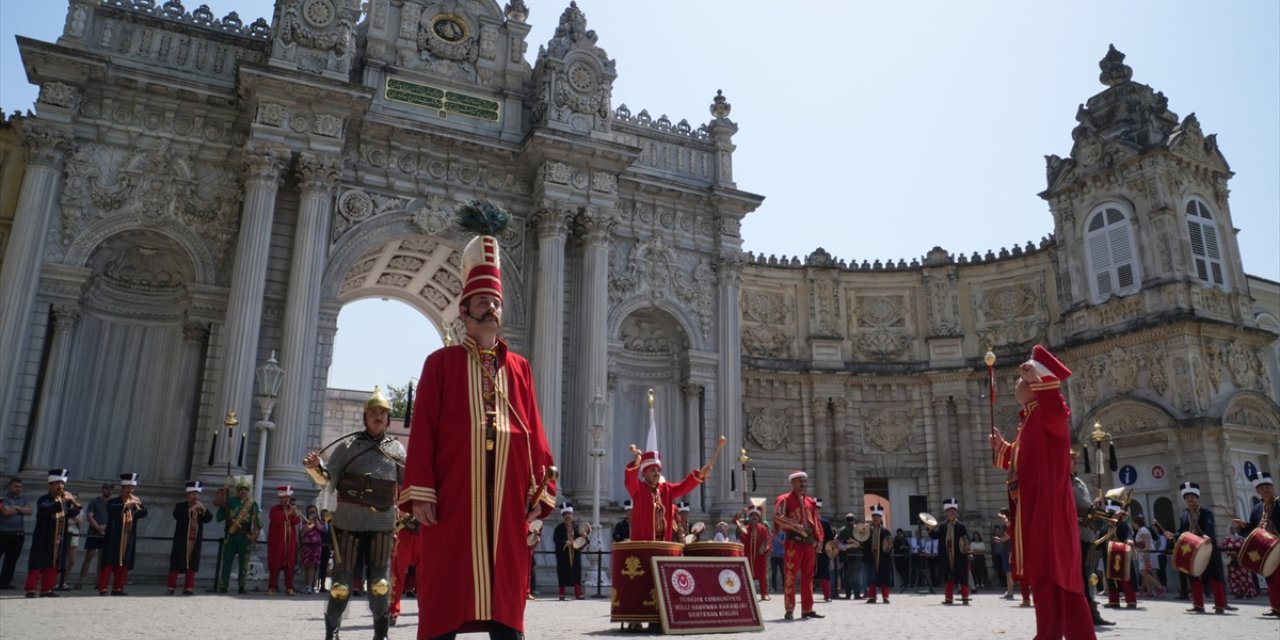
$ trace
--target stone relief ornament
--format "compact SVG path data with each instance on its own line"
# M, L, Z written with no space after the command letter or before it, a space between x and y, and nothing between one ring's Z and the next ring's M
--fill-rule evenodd
M608 131L612 111L611 102L612 83L616 77L615 63L597 43L597 33L588 29L586 18L574 1L562 14L554 35L546 47L540 50L534 71L534 83L537 88L538 98L534 103L532 113L535 122L542 123L550 121L568 123L572 129L583 133L591 131Z
M331 232L331 242L335 242L357 224L388 211L403 209L410 203L409 199L366 191L361 189L346 189L339 194Z
M714 307L714 298L712 289L713 271L709 259L701 256L696 264L689 266L682 264L679 255L662 238L654 236L633 246L628 257L620 265L616 255L610 270L610 301L615 304L631 294L646 294L652 299L656 300L671 296L684 307L690 310L698 318L702 337L706 338L710 331Z
M675 353L677 349L687 346L680 344L670 335L665 326L661 323L648 320L631 315L624 320L619 332L620 339L626 349L634 352L655 355Z
M351 0L283 0L280 4L280 19L272 49L272 58L287 60L296 64L299 70L315 73L328 73L344 75L349 72L353 55L353 27L359 16L359 4Z
M893 453L902 450L905 446L909 446L911 434L911 426L916 414L916 409L887 409L880 412L868 421L867 435L872 444L882 451Z
M785 411L777 408L767 407L756 411L747 418L747 430L749 437L763 449L771 451L777 450L786 444L788 437L787 415Z
M789 355L792 339L777 327L769 326L743 326L741 332L741 342L744 353L748 355L772 358L784 358Z
M193 162L186 154L174 150L167 139L159 139L146 149L134 151L93 143L81 145L67 162L64 186L59 201L63 211L58 250L68 252L86 230L101 220L121 218L134 223L139 227L151 227L161 224L174 224L189 231L203 242L217 272L223 273L229 250L236 235L243 187L236 173L221 167Z
M74 109L77 91L75 87L59 82L47 82L41 85L41 89L37 100L41 103L72 109Z

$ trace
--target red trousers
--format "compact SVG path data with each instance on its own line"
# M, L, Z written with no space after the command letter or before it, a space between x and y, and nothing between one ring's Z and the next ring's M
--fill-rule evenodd
M1096 640L1096 635L1088 602L1083 593L1066 591L1049 578L1036 578L1032 588L1035 592L1036 640Z
M1215 605L1215 609L1223 609L1227 605L1224 585L1222 581L1210 578L1208 582L1214 597ZM1191 592L1194 608L1204 609L1204 600L1202 578L1191 578L1190 583Z
M955 583L954 581L947 581L945 584L945 600L949 602L953 600L954 587ZM961 588L960 588L962 600L968 601L970 597L970 589L968 583L961 583Z
M875 583L867 585L866 598L868 602L875 602L877 586ZM883 585L878 585L882 592L882 599L885 604L889 603L890 587Z
M284 574L284 580L286 589L291 592L295 590L294 581L294 570L296 565L296 561L286 561L283 565L275 567L269 570L268 583L268 587L269 591L276 591L278 588L278 573L282 571Z
M815 547L812 545L787 541L785 545L784 572L784 607L786 612L793 612L795 605L797 572L799 572L799 580L802 614L814 612L814 599L813 592L815 565Z
M123 592L126 580L128 569L126 565L104 565L99 572L96 587L100 593L108 590L108 583L114 575L112 590L116 592Z
M39 593L52 593L56 585L58 569L54 567L32 570L28 573L25 584L24 589L27 593L32 593L37 592L38 586L43 586L43 589L39 589Z
M393 617L398 617L400 613L401 598L405 589L405 578L409 567L417 564L419 554L416 533L407 529L401 529L396 536L396 541L391 560L391 575L392 589L388 612ZM417 575L421 575L420 570Z
M1137 597L1136 592L1132 581L1124 580L1110 580L1108 583L1108 603L1114 605L1118 605L1120 591L1123 590L1125 600L1127 604L1136 604Z
M1267 579L1269 603L1272 611L1276 613L1280 614L1280 570L1277 570Z
M759 587L758 597L762 597L768 595L768 576L767 572L768 554L760 554L750 559L750 568L754 578L758 581Z
M195 582L196 573L193 569L185 572L180 573L185 573L183 591L193 591ZM180 572L175 570L169 572L167 582L167 588L172 591L176 589L178 576Z

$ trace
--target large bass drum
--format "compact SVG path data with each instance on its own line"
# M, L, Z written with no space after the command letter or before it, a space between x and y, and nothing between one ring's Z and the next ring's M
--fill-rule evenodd
M1112 580L1128 581L1132 580L1131 569L1135 554L1133 545L1120 541L1111 541L1108 545L1106 570L1105 574L1107 579Z
M1269 578L1280 566L1280 538L1261 527L1257 527L1245 538L1238 552L1238 561L1241 567L1249 571L1260 575L1265 578Z
M1208 537L1196 535L1190 532L1185 532L1177 538L1173 550L1174 565L1177 570L1183 573L1197 578L1202 575L1210 563L1214 549Z
M709 541L692 543L684 545L684 556L689 557L745 557L743 544L735 542L720 542Z
M682 545L674 542L656 541L626 541L614 543L612 547L612 567L611 622L634 623L661 622L657 602L656 591L650 559L654 557L678 557L682 555Z

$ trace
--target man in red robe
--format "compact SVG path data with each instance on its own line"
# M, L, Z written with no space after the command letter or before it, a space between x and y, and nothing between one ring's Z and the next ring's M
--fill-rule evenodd
M815 611L813 593L816 552L824 540L824 531L818 516L817 502L805 494L807 483L807 472L796 471L789 475L792 490L779 496L775 501L774 512L775 527L786 532L784 568L784 617L789 620L794 618L796 582L796 573L800 573L801 618L825 618Z
M734 521L737 528L739 540L743 546L754 578L758 579L759 587L759 595L762 602L770 599L767 586L767 567L770 554L772 537L767 526L761 521L762 513L760 507L750 506L746 510L748 520L745 524L741 522L742 511L735 515Z
M296 566L298 539L298 527L301 523L301 515L293 503L293 486L284 485L277 488L279 502L269 510L268 541L268 596L278 593L278 572L283 571L285 577L286 595L291 596L297 595L294 585L294 570Z
M1041 345L1035 345L1031 359L1020 366L1015 395L1024 406L1016 440L1009 444L994 427L990 435L990 444L996 455L996 466L1008 470L1012 574L1029 582L1036 599L1037 640L1078 639L1096 639L1080 570L1080 553L1071 470L1069 421L1070 412L1059 388L1072 372ZM1023 536L1029 527L1034 527L1035 537Z
M470 242L463 253L464 285L458 309L467 331L462 343L439 349L426 358L413 410L403 498L412 501L412 513L420 523L418 568L419 639L451 638L458 633L489 631L491 639L521 637L529 573L528 522L548 516L555 505L552 457L539 415L530 364L498 338L503 309L497 239L481 235Z
M641 453L633 445L632 452L636 454L635 460L624 468L624 483L633 501L631 529L631 541L672 541L675 524L675 499L692 491L700 485L710 470L710 466L694 470L678 483L667 482L661 475L662 465L660 453L655 450Z

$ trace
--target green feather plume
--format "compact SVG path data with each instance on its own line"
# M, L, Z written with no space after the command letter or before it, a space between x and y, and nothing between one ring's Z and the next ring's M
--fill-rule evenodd
M481 235L497 236L506 228L510 220L510 214L497 205L487 201L478 199L458 205L456 223L461 230Z

